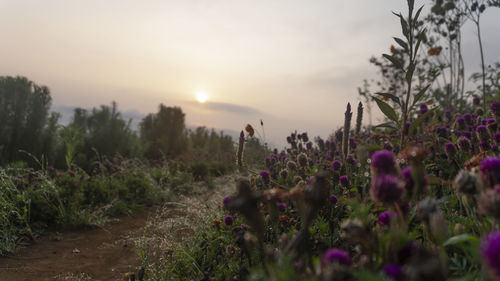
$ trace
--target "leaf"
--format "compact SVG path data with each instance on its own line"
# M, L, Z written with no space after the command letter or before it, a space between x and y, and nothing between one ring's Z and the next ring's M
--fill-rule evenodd
M408 84L410 84L413 77L414 70L415 68L415 64L411 63L410 64L406 73L406 80Z
M454 236L448 239L448 240L443 243L443 246L447 246L461 244L466 242L474 244L479 244L479 240L478 237L474 236L475 235L464 233L466 234L462 234Z
M374 94L380 95L384 97L388 98L392 100L396 103L401 106L400 100L399 97L396 96L392 94L388 93L383 93L379 92Z
M396 42L397 43L406 51L408 51L408 44L401 39L396 37L393 37L393 38Z
M373 97L381 111L391 120L392 120L399 124L399 120L397 115L393 108L388 104L381 100L375 97Z
M404 18L401 14L396 15L400 18L400 23L402 28L402 32L404 36L408 39L409 37L409 33L408 24Z
M426 94L424 93L428 90L427 89L432 85L430 84L428 85L419 91L415 96L411 106L412 107Z
M423 8L423 6L421 6L416 13L414 17L414 24L416 25L417 22L421 12Z
M393 56L387 54L383 54L383 58L384 57L390 61L394 66L398 68L403 69L403 65L401 61L397 58Z
M411 136L417 127L433 113L438 107L436 107L428 111L424 114L422 115L413 122L412 123L409 128L408 134Z
M391 121L392 122L388 122L380 124L372 127L375 129L376 128L388 128L397 130L398 128L398 127L395 123Z

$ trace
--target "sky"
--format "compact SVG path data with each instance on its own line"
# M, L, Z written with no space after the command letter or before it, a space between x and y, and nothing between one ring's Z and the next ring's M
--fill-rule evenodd
M266 142L282 147L286 135L296 129L325 137L342 124L347 101L355 105L358 101L357 87L362 85L363 79L376 77L376 70L368 61L371 56L387 53L393 36L400 36L399 20L390 12L406 11L406 1L400 0L271 0L143 0L92 0L78 1L56 0L0 0L0 75L25 76L36 83L50 87L54 110L69 112L74 106L90 108L116 101L124 115L137 118L157 110L160 103L170 106L180 106L186 114L186 124L190 126L205 126L236 132L243 129L248 122L260 130L260 119L264 122ZM491 8L483 15L482 24L483 43L487 62L500 61L500 9ZM467 73L479 71L479 55L473 25L465 25L463 46ZM208 92L209 100L202 104L195 100L198 91ZM416 1L417 6L430 3L427 1Z

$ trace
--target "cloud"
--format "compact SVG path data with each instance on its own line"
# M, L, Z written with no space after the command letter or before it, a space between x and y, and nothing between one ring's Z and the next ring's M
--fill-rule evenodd
M260 111L252 107L234 104L229 103L213 102L207 102L202 104L198 103L197 102L198 106L214 111L219 111L233 113L249 115L256 114L262 114Z

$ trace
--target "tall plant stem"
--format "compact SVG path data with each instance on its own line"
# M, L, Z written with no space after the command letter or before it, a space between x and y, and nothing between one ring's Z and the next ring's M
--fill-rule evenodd
M408 70L413 66L414 68L413 40L413 16L412 18L413 10L413 2L411 5L410 2L412 0L409 0L408 24L408 48L409 58L410 60ZM412 82L412 78L406 80L408 85L406 99L403 109L403 118L401 128L400 149L403 149L406 141L404 132L405 130L406 123L408 120L408 115L409 103L410 99Z
M475 23L477 28L479 45L481 59L482 77L483 106L484 112L487 112L486 99L485 76L485 71L484 56L482 43L480 25L480 16L479 14L477 20Z

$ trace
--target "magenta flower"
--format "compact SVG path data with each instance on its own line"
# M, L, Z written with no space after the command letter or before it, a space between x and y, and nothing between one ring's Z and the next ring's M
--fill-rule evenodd
M343 175L345 176L340 176L339 181L340 185L343 187L347 187L348 185L348 180L347 176Z
M456 154L456 147L454 143L453 142L449 142L445 144L445 152L449 159L453 158Z
M330 203L335 204L338 202L338 198L337 196L332 194L332 195L329 196L329 199Z
M370 188L370 193L371 197L374 202L380 202L384 203L391 204L397 201L402 197L403 193L403 189L402 184L399 178L395 176L385 174L381 174L372 180L372 184Z
M402 267L396 264L389 264L383 267L385 268L383 269L386 276L387 276L393 280L400 281L398 280L403 280L404 274L403 276L403 271Z
M500 117L500 102L498 101L493 101L490 105L490 112L493 117L498 118Z
M461 136L457 141L459 149L462 151L466 152L470 151L471 148L471 144L470 139L464 136Z
M269 184L270 180L270 175L269 171L265 170L261 170L259 174L265 184Z
M227 207L230 200L231 200L231 196L227 196L223 198L223 206L226 210L227 209L229 208Z
M378 222L379 226L389 226L391 221L391 217L392 215L390 211L386 210L378 215Z
M349 255L346 251L340 249L334 248L330 249L324 253L321 260L322 262L322 266L325 266L331 264L337 264L344 265L349 267L352 263L351 259Z
M404 168L401 174L402 174L403 178L405 181L405 188L406 192L411 193L412 193L414 188L415 182L414 184L413 178L411 174L411 166L408 166ZM428 182L428 178L427 175L424 175L422 186L423 187L427 186Z
M386 150L382 150L374 153L371 158L371 165L372 169L375 174L371 176L375 176L378 174L395 174L397 173L396 166L396 162L394 156L394 154L390 151Z
M287 207L286 203L282 202L280 202L276 204L280 212L285 212L287 208Z
M421 104L420 107L420 112L422 115L426 113L428 110L428 108L426 104Z
M489 140L490 137L489 132L487 126L483 125L479 125L481 126L477 126L476 131L479 140L480 140L484 142Z
M488 269L489 269L495 280L500 277L500 231L496 231L491 233L486 237L482 240L481 247L481 253L484 261Z
M500 158L496 157L489 157L480 162L480 167L481 177L485 183L492 187L498 184L500 184Z
M224 218L224 223L229 226L233 224L234 220L232 216L229 215Z
M341 166L341 162L338 160L334 160L332 163L332 169L333 171L337 171L340 170Z

